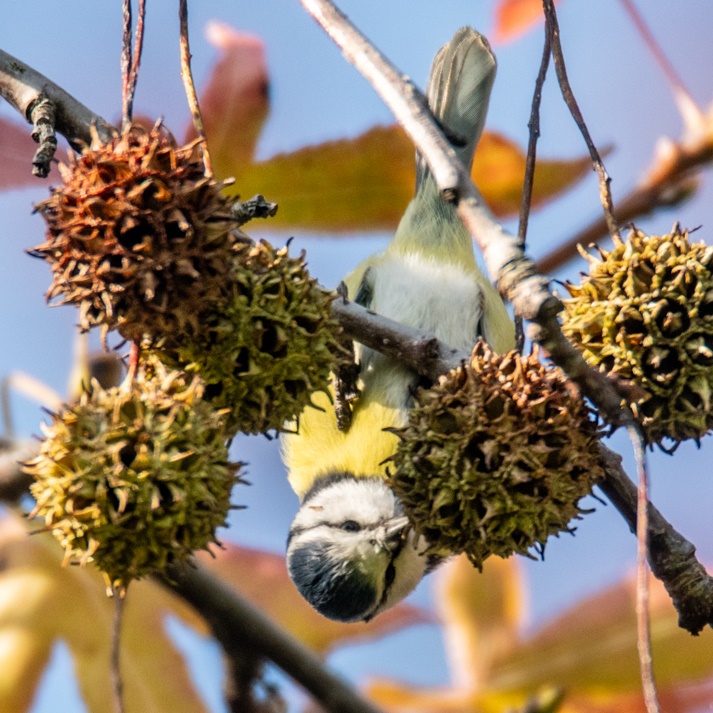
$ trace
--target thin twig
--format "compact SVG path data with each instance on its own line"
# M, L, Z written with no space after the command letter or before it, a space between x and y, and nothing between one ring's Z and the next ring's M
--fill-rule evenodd
M653 670L650 627L648 573L647 561L648 553L648 475L646 463L645 441L639 428L632 426L627 429L634 448L637 471L637 510L636 527L637 549L636 600L637 634L637 645L642 686L647 713L660 713Z
M123 690L123 681L121 673L120 657L121 651L121 630L123 621L123 617L125 598L125 592L114 591L114 614L112 624L112 633L110 665L112 684L112 691L115 713L125 713Z
M207 145L201 110L199 104L191 69L191 57L189 45L187 7L187 0L179 0L180 40L181 74L196 133L201 140L201 144L206 176L213 177L212 163Z
M132 0L123 0L123 22L121 68L122 72L122 128L132 121L133 113L133 106L143 47L145 16L145 0L139 0L137 25L134 39L133 52L131 43L132 35Z
M131 103L130 112L133 112L133 104L136 88L142 55L144 35L146 0L139 0L138 9L138 14L134 41L133 56L129 78L129 94Z
M467 352L454 349L436 339L432 334L403 325L393 320L374 313L355 303L338 297L331 305L331 314L337 319L347 335L368 347L388 356L398 359L412 367L419 375L424 376L436 382L438 377L456 368L471 355Z
M581 132L589 151L595 169L598 175L600 184L600 197L610 235L614 237L620 237L618 226L613 214L613 202L610 187L611 180L605 168L601 157L591 137L571 88L567 75L560 39L558 20L553 0L543 0L543 6L547 25L550 29L552 41L552 55L562 94L572 116Z
M224 582L199 565L193 566L171 566L162 582L194 606L204 617L213 630L213 634L229 655L236 646L249 649L259 655L269 659L313 695L325 710L331 713L378 713L378 709L362 698L345 682L327 669L323 661L295 638L277 626L258 609L240 596Z
M545 37L541 62L535 84L532 102L530 119L528 123L529 137L518 229L518 235L524 250L526 245L526 241L534 182L536 164L537 142L540 136L540 107L543 87L546 77L551 55L552 37L552 25L545 24ZM524 344L523 318L517 314L515 320L517 348L519 352L523 352Z
M132 33L132 0L123 0L122 5L122 41L121 64L122 86L122 130L131 122L132 114L133 97L130 91L130 76L132 60L132 49L131 45Z

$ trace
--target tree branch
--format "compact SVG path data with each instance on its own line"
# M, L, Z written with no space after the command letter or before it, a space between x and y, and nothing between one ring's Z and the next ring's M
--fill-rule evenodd
M115 134L115 129L99 116L90 110L46 77L19 60L0 49L0 95L8 101L28 122L32 122L32 109L45 97L53 103L56 111L55 122L56 131L65 136L74 149L80 149L82 145L91 143L91 128L94 124L100 140L107 141Z
M608 422L618 426L634 423L630 410L622 408L622 396L606 375L589 367L581 355L563 336L557 316L563 305L548 289L548 279L538 273L533 263L524 253L521 239L505 231L485 204L469 173L459 160L428 109L425 97L412 83L388 61L330 0L300 0L301 3L339 47L347 60L353 64L372 85L402 125L428 164L443 197L456 205L460 217L480 248L490 275L498 286L499 291L513 303L516 313L532 323L529 334L567 374L593 402Z
M210 625L216 638L230 656L238 649L240 654L247 648L269 659L312 694L326 710L335 713L379 713L379 710L356 694L353 689L340 678L329 672L320 658L296 639L278 627L258 609L237 594L230 586L198 564L194 567L173 565L160 580L167 586L195 607Z
M696 558L694 545L673 528L654 505L648 502L648 559L652 572L665 586L679 615L679 626L694 634L698 634L706 625L713 626L713 580ZM607 474L606 478L597 485L625 519L632 532L636 531L637 487L626 474L621 465L621 457L600 443L600 450Z

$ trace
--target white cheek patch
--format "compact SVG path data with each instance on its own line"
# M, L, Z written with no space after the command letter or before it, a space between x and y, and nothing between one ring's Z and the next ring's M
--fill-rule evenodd
M346 478L326 487L317 493L299 509L292 526L302 529L312 527L320 523L338 524L352 519L362 527L376 524L392 518L399 512L400 507L395 497L384 481L380 479L354 478Z

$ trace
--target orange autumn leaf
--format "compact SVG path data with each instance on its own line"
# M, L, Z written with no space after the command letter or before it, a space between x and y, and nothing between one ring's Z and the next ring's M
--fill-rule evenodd
M401 128L394 125L373 127L355 138L335 140L276 155L264 161L255 161L256 146L269 110L267 87L269 83L264 47L258 38L236 31L225 24L209 23L207 37L220 54L206 87L201 93L201 104L216 175L220 178L235 177L237 183L229 190L247 198L259 192L279 204L279 211L268 223L269 228L287 231L305 230L338 233L395 229L413 193L415 177L413 145ZM498 216L509 216L518 213L525 165L525 153L510 140L494 132L486 132L480 140L472 175L488 203ZM570 187L590 170L589 158L578 158L573 160L538 162L532 205L536 207Z
M499 216L510 216L518 213L520 208L522 187L525 173L526 153L512 141L501 135L493 132L485 132L476 151L472 173L473 179L494 213ZM539 207L571 187L592 170L591 158L586 155L575 159L556 160L538 158L533 183L532 208ZM611 151L611 147L605 147L600 152L605 156Z
M340 644L377 639L397 630L419 623L432 622L433 618L424 611L409 605L401 604L367 623L346 624L329 620L318 613L303 599L288 576L284 556L229 544L222 550L214 549L215 558L206 553L199 553L198 558L205 567L219 576L243 596L263 611L280 626L307 645L323 654Z
M502 43L514 40L529 30L537 23L543 20L543 11L542 0L498 0L495 10L494 42Z

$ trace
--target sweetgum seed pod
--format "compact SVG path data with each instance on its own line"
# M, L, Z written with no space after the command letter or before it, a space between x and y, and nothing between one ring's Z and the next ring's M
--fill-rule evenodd
M571 520L581 517L580 501L604 473L599 457L597 426L575 388L557 368L541 365L536 354L524 357L515 352L497 356L481 341L475 348L470 363L441 378L439 384L418 393L406 427L398 432L400 443L394 457L390 483L417 532L429 542L431 554L446 555L464 552L478 568L491 553L503 557L516 553L530 556L531 547L541 553L549 535L572 531Z
M47 223L46 241L29 252L48 261L54 277L46 298L54 304L73 304L79 307L81 329L101 326L103 333L116 328L124 338L136 341L147 335L152 338L167 332L189 336L201 329L195 311L218 295L231 264L236 224L229 210L234 201L221 194L222 185L204 175L204 166L194 143L180 148L171 134L158 122L151 131L132 124L107 145L96 139L79 155L70 154L68 165L60 167L64 184L52 190L51 197L35 206Z
M90 393L84 393L77 404L65 407L43 428L45 436L38 456L24 465L25 471L35 478L30 490L37 503L31 515L42 519L65 550L64 564L93 562L104 574L109 588L123 590L131 581L162 570L171 563L186 560L195 550L206 549L215 539L216 528L224 525L230 505L230 493L242 464L229 462L225 440L224 415L202 400L203 385L198 377L188 380L183 373L161 373L151 380L136 379L129 390L125 387L104 390L94 381Z
M568 285L569 299L564 300L563 331L593 367L634 383L645 393L632 401L631 406L640 421L648 443L662 446L668 439L675 444L690 438L698 442L713 426L713 249L702 243L690 243L687 231L675 225L669 235L647 235L634 227L624 242L615 240L612 251L599 250L599 258L584 253L590 264L590 275L583 275L580 286Z
M287 248L277 249L262 240L258 244L237 246L232 272L224 284L224 296L197 315L204 329L196 339L178 339L169 334L157 344L156 355L172 368L177 367L200 375L207 385L205 396L214 407L228 409L227 426L229 432L262 433L281 430L286 422L295 420L311 400L312 392L327 390L335 360L341 348L338 342L340 328L330 314L330 305L334 296L320 288L307 271L303 256L290 257Z

